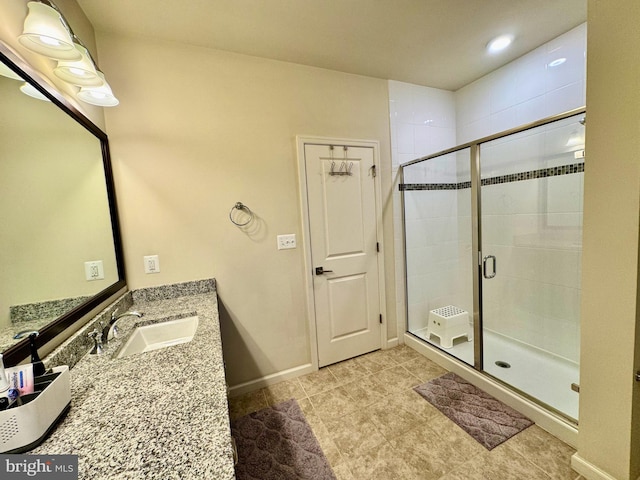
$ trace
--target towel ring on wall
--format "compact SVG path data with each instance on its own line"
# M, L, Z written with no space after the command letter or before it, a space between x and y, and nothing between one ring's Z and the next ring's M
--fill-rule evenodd
M254 215L252 211L247 206L240 202L236 202L236 203L232 208L229 213L229 219L234 225L242 227L247 225L254 219ZM249 217L247 221L243 223L235 221L233 217L234 210L238 210L243 211L247 213Z

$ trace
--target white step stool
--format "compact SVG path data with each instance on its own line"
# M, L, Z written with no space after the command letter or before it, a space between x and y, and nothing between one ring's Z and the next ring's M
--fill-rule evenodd
M457 338L466 336L468 341L473 341L473 330L468 312L457 307L451 305L439 308L430 311L429 316L427 330L427 339L434 335L439 336L441 348L451 348L453 345L453 340Z

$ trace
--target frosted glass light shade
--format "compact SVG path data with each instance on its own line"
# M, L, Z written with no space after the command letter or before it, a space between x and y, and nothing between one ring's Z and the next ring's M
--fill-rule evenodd
M65 81L74 85L83 86L99 86L103 84L103 80L98 75L94 65L86 48L76 43L74 45L76 49L81 55L81 59L76 61L64 60L60 60L57 66L54 70L55 75Z
M20 86L20 90L25 94L33 98L40 100L47 101L51 101L32 85L28 82L24 82L22 86Z
M97 71L98 76L103 80L104 84L97 87L81 87L81 88L77 95L80 100L86 103L106 107L112 107L119 104L119 100L114 96L110 87L101 71Z
M22 34L18 38L19 42L26 48L30 50L48 57L61 60L80 60L82 55L75 47L68 30L59 13L54 8L39 2L32 1L28 3L29 12L25 20Z
M25 80L21 77L15 72L5 65L4 63L0 62L0 75L15 80L19 80L23 81Z

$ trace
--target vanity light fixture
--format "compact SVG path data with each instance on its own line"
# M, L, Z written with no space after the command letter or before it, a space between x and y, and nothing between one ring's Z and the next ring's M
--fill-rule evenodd
M40 100L47 101L51 101L34 87L29 83L24 81L24 79L4 64L5 63L0 62L0 75L10 79L19 81L21 84L19 88L21 92L33 98Z
M35 0L28 2L28 13L24 23L23 33L17 38L21 45L34 52L58 61L57 67L52 70L56 76L69 84L81 88L77 93L78 99L89 104L105 107L117 106L119 102L106 81L103 73L99 71L88 50L73 32L64 16L51 0ZM38 98L37 94L45 98L37 91L29 93L20 88L26 93Z
M119 104L119 100L114 96L110 87L101 71L97 70L97 73L103 82L102 85L94 87L82 87L76 96L83 102L98 106L107 107L115 106Z
M494 54L504 50L511 44L514 38L512 35L501 35L496 37L490 41L487 45L487 50L490 54Z
M19 42L26 48L32 51L51 58L61 60L80 60L82 55L75 47L68 27L60 12L47 0L31 1L27 4L29 11L24 23L23 32L18 38Z
M44 101L51 101L32 85L28 82L24 82L20 87L21 92L33 98Z
M0 62L0 75L6 77L10 79L16 80L23 81L22 77L21 77L16 73L4 64L5 63Z
M75 49L81 54L81 59L76 61L66 60L60 60L57 66L54 70L55 75L65 81L74 85L81 86L91 86L95 87L103 84L103 80L99 77L94 64L88 51L84 46L77 41L74 42Z

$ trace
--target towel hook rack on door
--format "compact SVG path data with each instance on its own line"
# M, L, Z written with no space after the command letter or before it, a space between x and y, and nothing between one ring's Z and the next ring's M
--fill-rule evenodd
M335 170L335 161L332 161L330 170L329 175L333 176L340 175L346 175L351 176L352 174L353 162L346 163L346 161L342 161L340 166L338 170Z
M333 154L335 146L329 144L329 148L331 156L331 165L329 173L330 176L350 176L354 174L352 174L353 162L347 162L347 155L348 147L343 145L343 159L337 171L335 168L336 167Z

